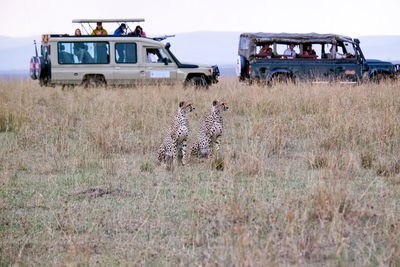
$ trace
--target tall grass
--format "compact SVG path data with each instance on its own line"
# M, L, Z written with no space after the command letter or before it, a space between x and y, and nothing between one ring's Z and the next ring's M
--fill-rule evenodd
M268 87L248 86L229 79L223 80L208 90L184 89L181 85L115 89L81 89L42 88L30 81L0 81L0 263L5 264L39 265L89 264L116 265L233 265L400 265L400 83L366 84L356 86L299 84ZM214 99L223 99L230 108L224 114L224 129L219 157L223 162L223 171L208 160L193 160L186 166L176 166L172 172L156 164L156 150L180 100L189 100L197 109L190 116L189 146L194 140L204 115Z

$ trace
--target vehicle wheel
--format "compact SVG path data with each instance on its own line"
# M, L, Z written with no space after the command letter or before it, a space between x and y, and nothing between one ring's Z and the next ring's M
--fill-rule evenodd
M39 85L42 87L47 87L49 84L49 79L47 78L43 78L45 79L40 79L39 81Z
M270 85L281 84L288 84L289 82L293 82L294 84L294 80L289 74L285 74L281 73L282 74L277 74L272 77L268 84Z
M106 83L103 79L95 77L89 77L83 82L84 88L89 88L89 87L93 88L102 87L106 87Z
M383 81L387 78L385 74L381 73L375 73L371 76L370 80L375 83L379 83Z
M203 76L195 76L191 78L190 78L186 84L190 86L194 86L196 89L203 88L208 89L208 84Z

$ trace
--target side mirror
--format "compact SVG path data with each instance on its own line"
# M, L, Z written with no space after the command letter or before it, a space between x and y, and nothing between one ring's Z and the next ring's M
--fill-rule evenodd
M354 42L359 45L360 44L360 40L356 38L355 37Z
M162 62L166 65L168 65L168 59L166 58L162 58Z
M168 50L170 47L171 45L168 41L165 46L166 49Z

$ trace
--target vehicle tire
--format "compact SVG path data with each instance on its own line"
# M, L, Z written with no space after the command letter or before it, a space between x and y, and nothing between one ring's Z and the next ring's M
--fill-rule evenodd
M380 73L379 72L372 74L372 76L370 78L371 81L378 84L385 80L387 77L384 73Z
M104 79L96 77L89 77L83 81L83 84L84 88L91 88L106 87L106 83Z
M289 82L293 82L294 84L294 79L289 74L283 73L277 73L279 74L275 74L271 79L268 84L270 85L283 84L288 84Z
M248 68L249 66L249 62L244 58L246 57L239 55L241 56L238 56L237 64L236 69L237 76L239 77L239 81L243 81L249 78Z
M38 57L33 56L35 57L31 57L30 62L30 75L31 79L35 80L38 79L37 72L36 73L36 68L39 67L38 63L39 65Z
M49 79L49 65L47 64L42 56L35 56L31 58L30 63L30 75L33 80L39 79L40 80L45 79Z
M40 56L41 57L38 57L39 66L37 70L37 75L38 79L42 79L47 78L47 71L46 66L47 68L44 58Z
M208 89L208 84L204 77L205 76L194 76L188 80L186 84L190 86L194 86L196 89L203 88Z

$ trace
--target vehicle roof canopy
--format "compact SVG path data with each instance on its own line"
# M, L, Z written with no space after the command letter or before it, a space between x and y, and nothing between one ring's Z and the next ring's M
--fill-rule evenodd
M304 33L266 33L261 32L257 33L242 33L240 36L239 50L239 54L249 58L251 51L255 51L257 44L268 43L281 43L288 44L293 43L297 44L314 43L326 43L335 44L339 42L349 42L353 43L352 38L346 36L333 34Z
M296 33L264 33L261 32L257 33L242 33L240 37L244 37L252 40L257 43L266 42L298 43L335 43L339 41L343 41L352 42L353 40L349 37L341 35L331 34L306 33L302 34Z
M132 18L128 19L76 19L72 20L72 23L80 23L84 31L89 35L92 30L93 32L93 29L90 24L91 23L95 23L99 22L104 23L116 23L120 25L123 23L133 23L142 22L146 21L142 18ZM85 24L87 24L90 28L89 32L84 25ZM127 28L131 31L132 31L129 27L129 25L126 25Z

